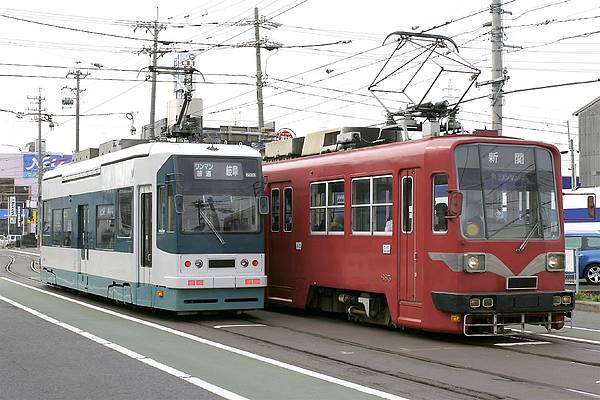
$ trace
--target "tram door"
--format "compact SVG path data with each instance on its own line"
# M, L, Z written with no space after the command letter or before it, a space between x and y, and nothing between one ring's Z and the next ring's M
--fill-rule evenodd
M293 189L290 182L278 182L270 184L268 188L271 204L271 210L266 228L268 237L267 244L268 259L267 272L269 279L267 297L276 300L287 302L291 302L297 276L295 269L294 257L296 252L293 234Z
M77 236L78 240L78 247L80 250L77 259L77 288L87 288L87 265L89 258L89 249L90 245L89 234L89 208L87 204L83 205L79 205L77 208L78 228Z
M150 275L152 264L152 236L153 232L152 221L152 197L151 186L140 186L139 195L139 207L137 207L139 216L139 231L138 282L138 286L146 287L150 282ZM142 298L137 300L143 302L150 302L150 298L142 294ZM150 290L148 285L148 291L147 295L149 296Z
M400 186L399 195L400 213L399 217L400 225L398 250L399 272L399 294L400 301L416 303L421 301L420 284L421 279L418 268L419 258L423 256L417 253L417 232L419 228L420 215L416 212L417 208L414 206L418 185L418 169L414 168L400 171Z

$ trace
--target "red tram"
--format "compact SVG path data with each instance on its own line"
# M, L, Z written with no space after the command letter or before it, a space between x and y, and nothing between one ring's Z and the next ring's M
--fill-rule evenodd
M263 168L272 210L267 227L267 302L299 308L310 308L347 313L352 319L395 326L470 335L495 335L523 330L526 324L542 325L549 330L562 328L574 307L574 297L564 286L564 245L559 152L554 146L539 142L511 138L470 135L446 135L301 157L265 163Z

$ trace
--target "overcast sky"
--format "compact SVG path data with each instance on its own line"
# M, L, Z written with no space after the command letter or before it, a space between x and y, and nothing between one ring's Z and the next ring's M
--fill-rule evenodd
M314 45L320 46L262 51L262 64L265 77L265 121L275 121L277 128L289 127L299 135L329 127L373 125L384 121L385 111L366 89L392 51L392 46L382 46L383 40L390 32L401 30L417 32L470 15L475 15L442 26L429 32L452 37L460 46L460 55L481 69L480 82L490 79L490 28L483 25L490 20L489 1L475 0L452 1L424 0L417 2L373 0L369 1L315 0L212 0L191 2L106 0L99 2L33 0L25 2L2 2L0 29L0 109L23 112L35 105L27 98L36 96L41 87L45 113L53 114L56 127L51 131L45 123L42 131L50 151L73 152L75 143L74 109L62 109L61 98L68 93L62 87L75 85L75 81L62 78L79 62L83 71L90 74L82 83L81 149L113 139L130 137L131 122L124 114L131 111L138 134L149 121L150 83L145 81L150 58L142 49L151 45L151 35L142 28L134 29L137 21L154 21L158 7L158 19L167 26L159 35L160 40L186 42L160 47L167 51L159 60L160 65L172 66L176 52L191 51L197 55L197 66L208 83L197 84L195 97L203 98L205 126L227 124L256 125L255 52L251 47L212 47L216 44L246 45L254 39L253 26L244 23L252 18L255 5L267 20L281 24L278 28L261 30L262 36L285 46ZM504 91L600 78L599 34L595 34L600 18L600 0L505 0L505 43L512 46L505 49L504 63L510 77ZM506 95L504 111L504 134L548 141L566 150L566 121L570 119L572 132L577 132L577 121L572 113L599 95L600 83ZM17 119L12 113L0 112L0 120L3 126L1 143L20 147L37 137L37 125L29 118ZM491 127L490 99L485 98L464 104L459 118L466 129ZM166 117L166 103L174 98L172 76L160 75L157 99L157 118ZM466 99L489 94L490 87L472 88ZM458 88L463 81L443 76L443 85ZM342 41L352 41L329 46L320 45ZM92 117L88 114L113 114Z

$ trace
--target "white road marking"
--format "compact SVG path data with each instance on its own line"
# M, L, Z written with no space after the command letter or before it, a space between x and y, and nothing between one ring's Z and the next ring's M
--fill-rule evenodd
M174 376L194 385L227 399L236 400L250 400L242 396L207 382L152 359L119 345L63 322L37 311L19 303L0 295L0 300L10 304L46 321L64 328L129 357Z
M212 327L215 329L231 328L236 327L264 327L267 325L261 324L231 324L229 325L219 325Z
M586 395L591 397L600 399L600 395L583 391L572 389L566 388L565 390L576 393Z
M577 342L590 344L599 345L600 345L600 341L596 340L577 338L573 337L569 337L551 334L538 334L541 336L560 339L564 340Z
M532 331L528 331L526 330L521 332L536 335L553 338L560 339L568 341L572 341L577 342L598 345L600 345L600 341L571 337L558 335L546 333L537 333Z
M26 255L39 257L41 255L38 253L30 252L19 250L9 250L9 251L20 254Z
M317 379L349 388L367 394L389 400L409 400L403 397L337 378L290 364L253 353L206 339L181 331L158 324L130 316L111 310L90 304L28 285L2 276L1 279L23 287L67 301L101 312L120 318L176 335L206 345L246 357Z
M550 343L552 342L538 341L530 341L526 342L522 342L506 343L497 343L493 345L497 346L501 346L506 347L515 346L534 345L552 344Z
M340 353L344 355L352 355L355 353L351 351L341 351Z
M600 330L598 329L587 328L579 327L572 327L566 326L563 328L578 330L594 332L596 332L600 333Z

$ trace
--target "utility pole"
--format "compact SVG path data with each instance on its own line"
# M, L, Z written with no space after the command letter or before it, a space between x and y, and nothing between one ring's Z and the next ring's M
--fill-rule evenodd
M75 152L79 152L80 123L80 93L86 90L84 89L80 89L80 80L90 75L88 72L84 73L80 70L79 66L80 62L78 60L77 65L77 69L73 71L69 71L66 76L68 78L74 77L76 80L76 88L65 87L62 89L68 89L74 92L76 96L75 105L76 126L75 147Z
M503 37L502 16L503 12L502 5L502 0L492 0L491 6L492 22L491 32L492 52L492 91L491 95L492 101L492 129L497 131L500 136L502 135L502 117L503 95L503 87L505 80L505 73L502 60L503 44Z
M38 247L41 247L42 231L42 185L43 165L42 142L42 101L46 99L41 96L42 89L40 87L38 96L34 97L28 97L28 99L33 100L37 103L37 109L38 135L38 139L36 147L37 153L37 164L38 169L37 176L38 189L37 196L36 230L37 234Z
M152 22L141 22L137 23L135 29L140 28L146 29L146 31L151 33L153 37L153 43L152 48L145 48L141 51L151 54L152 67L151 70L151 81L152 85L151 92L150 117L150 137L152 140L155 136L154 127L156 103L156 83L157 73L156 71L158 54L164 52L158 49L158 38L159 32L166 28L165 24L160 24L158 20L158 8L157 6L156 15L156 19Z
M569 122L568 120L566 121L567 129L569 150L570 156L571 178L571 190L575 190L577 185L576 184L576 180L575 159L574 144L573 139L571 139Z
M256 56L256 80L257 94L258 116L258 127L259 133L262 133L264 127L263 104L263 96L262 89L263 83L262 79L261 58L261 42L259 29L260 25L258 9L256 6L254 9L255 42Z

